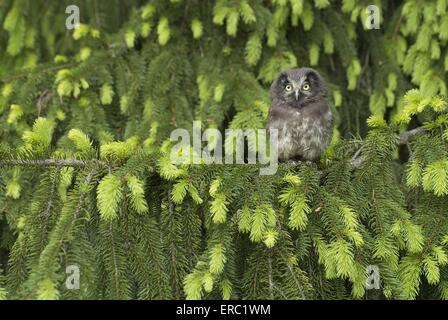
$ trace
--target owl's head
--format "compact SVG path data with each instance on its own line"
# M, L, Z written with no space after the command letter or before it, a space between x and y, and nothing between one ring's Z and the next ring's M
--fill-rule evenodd
M310 68L296 68L281 73L271 86L270 92L271 96L271 99L283 102L289 106L300 108L304 107L308 104L306 103L326 96L326 87L324 81L321 77L318 72Z

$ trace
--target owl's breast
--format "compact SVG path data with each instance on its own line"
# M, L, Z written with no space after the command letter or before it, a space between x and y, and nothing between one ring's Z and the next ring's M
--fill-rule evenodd
M319 117L301 113L297 111L293 114L289 114L288 118L281 121L270 121L269 128L278 130L278 154L280 160L286 160L300 157L305 160L313 161L320 157L320 156L328 144L331 137L332 129L332 115L330 110Z

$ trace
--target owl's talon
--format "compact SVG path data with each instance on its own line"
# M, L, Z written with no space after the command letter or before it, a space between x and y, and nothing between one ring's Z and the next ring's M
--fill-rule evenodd
M309 160L302 161L300 160L289 160L287 161L286 162L286 163L297 166L300 165L304 164L308 166L314 165L313 164L313 162Z
M298 160L290 160L287 162L293 165L301 165L302 163L302 161Z

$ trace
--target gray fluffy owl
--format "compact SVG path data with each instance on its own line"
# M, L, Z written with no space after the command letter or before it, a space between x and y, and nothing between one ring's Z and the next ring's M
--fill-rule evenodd
M271 105L269 112L267 130L278 129L278 157L280 161L294 160L315 161L319 159L331 139L333 124L333 116L327 98L327 91L324 81L317 71L310 68L299 68L282 72L272 84L270 89Z

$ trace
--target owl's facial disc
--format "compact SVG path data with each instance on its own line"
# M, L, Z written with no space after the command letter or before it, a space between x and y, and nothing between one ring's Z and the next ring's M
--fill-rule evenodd
M283 106L296 109L306 108L307 106L312 105L312 102L321 99L325 99L326 95L326 89L325 84L318 73L314 70L309 68L301 68L297 69L292 69L281 73L278 77L272 84L270 90L271 99L276 100L277 103L281 103Z
M302 77L298 79L292 79L288 78L283 82L284 86L284 94L285 100L289 101L292 105L296 107L301 107L302 103L311 93L311 88L310 83L306 77Z

